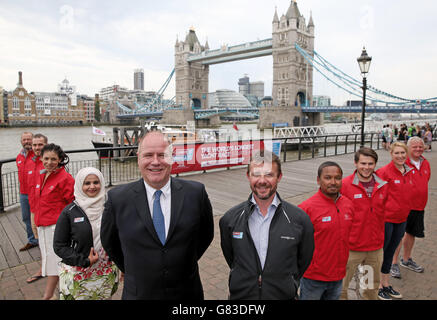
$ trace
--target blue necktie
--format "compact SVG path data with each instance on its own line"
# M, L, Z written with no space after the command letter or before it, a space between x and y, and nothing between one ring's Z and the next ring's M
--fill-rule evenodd
M155 229L160 240L163 245L165 244L165 222L160 203L160 197L162 193L161 189L155 192L155 196L153 204L153 221Z

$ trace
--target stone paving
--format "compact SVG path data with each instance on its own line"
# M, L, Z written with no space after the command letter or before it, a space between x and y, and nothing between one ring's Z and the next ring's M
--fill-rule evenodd
M437 173L431 177L428 206L425 210L425 239L417 239L413 252L414 260L425 267L424 273L419 274L401 267L402 279L390 279L391 284L402 293L407 300L432 300L437 299L437 215ZM216 215L214 219L215 223L215 236L213 242L200 261L200 272L204 288L205 298L209 300L220 300L227 299L228 293L228 275L229 269L221 252L218 225L221 215ZM39 261L29 263L6 269L0 271L0 300L39 300L43 295L46 279L39 280L31 284L27 284L25 280L39 269ZM298 204L313 194L315 190L284 199L292 203ZM425 153L431 164L431 172L437 172L437 152ZM350 299L358 299L354 289L355 283L351 283L349 293ZM114 296L113 300L120 300L122 285ZM339 158L339 162L353 159L351 155ZM334 156L328 160L337 160ZM379 154L386 152L379 150ZM383 159L388 159L386 154Z

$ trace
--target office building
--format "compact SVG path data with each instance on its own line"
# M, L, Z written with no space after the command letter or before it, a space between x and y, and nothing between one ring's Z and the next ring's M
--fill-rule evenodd
M134 90L144 90L144 70L142 69L135 69L134 72Z

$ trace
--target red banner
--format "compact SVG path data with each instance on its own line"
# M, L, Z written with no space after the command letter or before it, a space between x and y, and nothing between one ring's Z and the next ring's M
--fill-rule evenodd
M237 141L217 143L205 143L173 145L173 157L172 174L176 174L184 172L199 171L249 164L251 154L255 151L264 149L264 141L260 140L252 140L250 141Z

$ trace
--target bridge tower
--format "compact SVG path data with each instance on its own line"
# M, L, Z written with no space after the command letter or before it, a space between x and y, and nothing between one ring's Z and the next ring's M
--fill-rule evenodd
M321 118L319 113L303 113L301 106L312 105L313 91L313 69L311 65L306 63L305 59L295 48L295 42L312 55L314 48L314 23L311 15L307 24L304 17L299 10L296 1L292 0L287 12L279 18L276 9L272 23L272 46L273 68L273 84L272 89L273 107L268 110L260 111L260 128L271 127L272 123L277 122L288 122L290 126L315 125L320 124Z
M176 105L182 105L184 109L204 109L208 107L208 94L209 72L209 66L198 62L188 62L187 59L190 54L199 54L210 49L207 40L204 46L201 45L193 27L191 27L184 41L180 41L176 40L175 49L175 69L176 91Z

